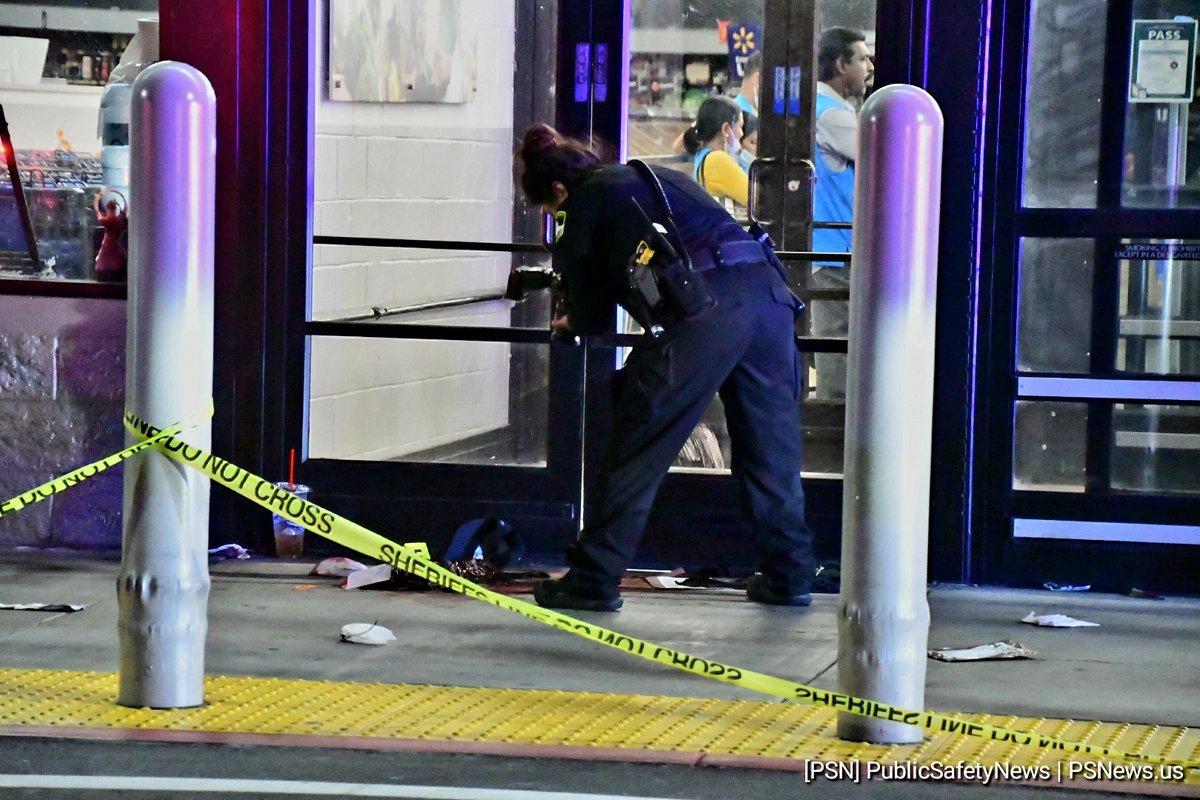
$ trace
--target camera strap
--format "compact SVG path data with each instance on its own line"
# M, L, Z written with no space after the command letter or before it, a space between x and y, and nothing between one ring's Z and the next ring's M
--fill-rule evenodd
M678 232L673 218L671 206L660 181L658 177L644 161L633 159L627 162L643 179L650 186L666 216L665 226L673 239L677 254L689 270L693 268L691 258Z

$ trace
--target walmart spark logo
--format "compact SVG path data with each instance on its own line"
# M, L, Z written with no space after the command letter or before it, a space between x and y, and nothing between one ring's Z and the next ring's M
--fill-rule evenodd
M746 55L757 49L757 44L755 40L755 31L749 30L744 26L740 26L732 35L733 39L733 49L739 52L743 55Z

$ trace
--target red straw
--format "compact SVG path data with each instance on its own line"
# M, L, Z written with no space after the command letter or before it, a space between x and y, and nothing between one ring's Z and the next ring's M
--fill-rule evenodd
M289 488L294 488L295 484L294 478L295 450L293 447L290 451L289 462Z

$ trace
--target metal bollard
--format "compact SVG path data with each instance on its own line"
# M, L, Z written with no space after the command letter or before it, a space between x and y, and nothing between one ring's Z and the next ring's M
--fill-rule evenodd
M860 113L856 172L847 389L838 671L841 692L912 709L923 709L929 618L926 590L932 423L936 290L943 128L942 113L929 93L911 85L890 85L869 96ZM921 728L840 712L837 736L848 740L896 743L920 742Z
M211 403L213 374L214 224L215 204L215 96L209 81L193 67L169 60L149 66L134 80L131 122L131 176L126 401L127 410L160 429L205 412ZM163 708L191 707L203 704L207 602L210 585L207 561L209 479L152 449L125 463L122 563L118 579L120 665L118 703L125 706ZM211 444L211 426L207 421L181 435L190 443L208 450Z

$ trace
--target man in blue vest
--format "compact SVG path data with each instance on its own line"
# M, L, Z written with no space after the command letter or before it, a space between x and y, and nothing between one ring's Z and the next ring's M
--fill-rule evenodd
M733 98L747 115L757 117L759 113L763 57L760 50L755 50L745 61L742 68L743 77L739 93Z
M833 26L822 33L818 53L818 78L815 112L815 157L814 222L852 222L857 138L857 104L864 96L874 68L863 31ZM836 400L845 399L845 354L817 353L815 357L817 398ZM813 336L844 337L848 334L848 302L840 300L815 300L811 305ZM817 261L814 265L811 287L822 289L849 289L848 265L840 262ZM847 229L813 229L813 251L849 253L851 249L851 231Z

